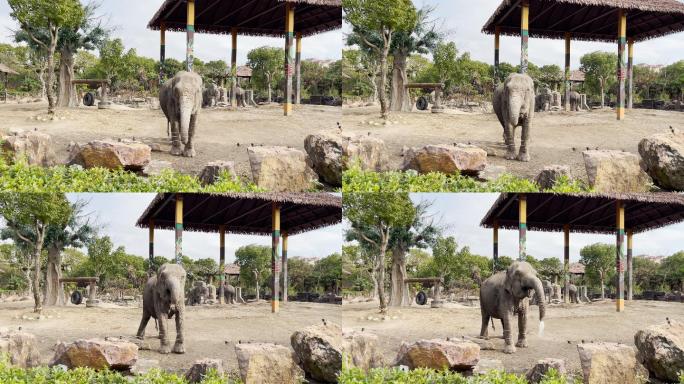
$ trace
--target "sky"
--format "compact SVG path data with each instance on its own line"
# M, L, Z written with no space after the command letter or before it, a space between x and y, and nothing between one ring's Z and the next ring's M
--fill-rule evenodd
M163 2L162 0L98 0L101 4L99 13L105 16L101 19L105 25L115 29L112 36L122 38L126 48L136 48L137 54L158 59L159 55L159 32L146 29L149 21ZM340 30L302 38L302 55L303 59L311 58L336 60L341 58L342 40L342 34ZM195 34L195 56L203 61L222 60L230 63L230 36L218 35ZM284 48L284 38L251 37L238 35L238 65L246 64L246 56L249 50L266 45ZM166 32L166 57L185 61L185 33L176 32ZM7 0L0 0L0 42L8 43L12 42L12 30L17 30L17 24L10 16L10 10ZM85 0L80 1L85 4Z
M431 203L428 213L437 224L445 228L444 235L454 237L459 247L468 246L473 253L492 258L492 230L480 227L480 222L499 195L495 194L478 194L460 193L458 194L412 194L411 199L416 203L426 201ZM668 256L684 249L683 237L684 223L634 235L633 248L633 255ZM527 253L538 259L553 257L563 259L563 232L554 233L527 231ZM571 233L570 244L571 262L579 261L579 253L582 247L599 242L615 244L615 235L579 234ZM499 255L516 258L518 253L518 232L511 230L499 230Z

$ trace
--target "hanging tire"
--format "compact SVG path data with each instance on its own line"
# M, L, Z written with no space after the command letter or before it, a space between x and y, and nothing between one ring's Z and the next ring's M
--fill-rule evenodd
M423 291L419 291L416 296L416 303L421 306L427 304L427 298L428 300L427 294Z
M90 92L88 92L84 95L83 100L83 104L86 106L93 106L95 102L95 96Z
M416 104L417 109L423 111L428 109L429 104L427 98L423 96L421 96L417 99Z
M83 297L83 296L80 291L73 291L70 298L72 304L76 305L80 305L82 303Z

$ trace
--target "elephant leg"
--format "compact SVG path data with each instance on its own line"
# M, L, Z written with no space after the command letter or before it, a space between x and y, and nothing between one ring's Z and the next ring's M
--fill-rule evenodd
M172 120L171 123L171 130L172 146L170 151L170 155L179 156L182 154L182 150L180 136L180 130L179 132L180 127L179 122Z
M516 342L516 347L522 348L526 348L528 345L526 339L526 329L527 315L527 311L521 308L518 314L518 331L519 329L517 344Z
M507 150L505 157L508 160L513 160L516 158L515 151L515 133L516 127L512 124L506 123L507 128L506 128L504 133L507 138L506 142Z
M490 316L483 311L482 314L482 324L481 329L480 338L487 340L488 338L488 327L490 319Z
M157 316L159 329L160 346L160 353L165 354L170 353L171 349L169 345L168 334L168 313L164 311L160 311Z
M147 311L143 311L143 316L136 335L138 339L144 339L145 331L147 325L151 316Z
M517 159L522 162L529 162L530 158L527 147L529 138L530 124L530 118L528 115L523 121L521 136L521 142L520 151Z
M176 329L176 338L174 346L172 352L177 354L181 354L185 353L184 346L183 324L184 320L184 312L185 311L181 310L176 313L175 319Z
M511 354L516 352L516 348L513 344L511 334L511 314L507 311L504 315L502 319L503 329L503 335L505 343L504 353Z
M183 156L188 157L194 157L196 154L192 140L194 136L197 119L197 115L193 114L191 117L188 135L188 140L183 153Z

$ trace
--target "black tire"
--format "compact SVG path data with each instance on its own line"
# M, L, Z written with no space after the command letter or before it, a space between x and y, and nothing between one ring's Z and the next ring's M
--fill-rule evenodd
M84 95L83 100L83 104L86 106L93 106L95 102L95 96L90 92L88 92Z
M427 298L428 300L427 294L423 291L419 291L416 296L416 303L421 306L427 304Z
M416 104L417 109L423 111L428 109L429 104L427 98L423 97L425 96L421 96L417 99Z
M72 304L79 305L82 303L83 297L81 293L82 292L75 290L77 291L73 291L70 298Z

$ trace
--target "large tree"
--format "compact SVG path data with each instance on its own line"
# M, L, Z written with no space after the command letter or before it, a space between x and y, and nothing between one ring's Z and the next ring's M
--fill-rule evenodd
M596 243L582 248L580 252L581 257L580 261L585 267L587 277L591 280L599 282L601 289L601 298L605 299L605 283L612 277L615 272L616 260L616 246L608 244Z
M247 55L247 64L253 71L253 81L258 85L267 90L268 103L272 101L272 93L273 87L279 83L280 79L284 77L283 69L284 53L282 49L273 47L263 46L249 51Z
M585 84L595 90L599 90L601 99L601 108L605 107L605 93L617 80L616 72L617 70L617 55L612 53L598 51L582 56L580 60L581 64L581 70L585 72L586 78Z
M78 0L7 0L12 11L11 15L20 25L21 29L27 33L31 39L45 48L47 56L47 83L48 113L54 115L55 101L53 89L55 67L54 60L61 30L65 28L74 28L84 19L84 8ZM43 30L47 31L49 38L47 42L34 33Z
M240 280L246 285L255 287L256 300L260 299L260 290L261 286L271 275L271 248L266 246L251 244L237 249L235 253L236 262L240 267Z

